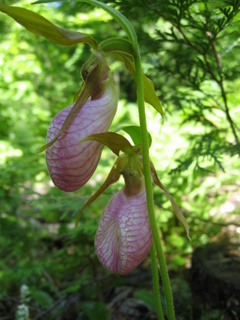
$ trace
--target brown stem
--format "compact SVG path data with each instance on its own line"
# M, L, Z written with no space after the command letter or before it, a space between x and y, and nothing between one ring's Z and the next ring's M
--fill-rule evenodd
M233 136L234 136L236 144L240 143L239 142L238 136L235 129L233 120L232 119L229 110L227 100L227 98L223 83L222 71L222 67L220 58L216 50L216 47L214 41L211 46L214 54L215 59L219 72L220 79L217 82L221 90L221 94L223 99L226 116L231 128Z
M238 136L235 129L233 120L232 120L229 110L227 102L227 99L226 94L224 88L222 78L221 81L220 80L219 84L221 91L221 93L223 98L225 110L226 116L231 128L233 136L234 136L236 144L240 143L239 142Z

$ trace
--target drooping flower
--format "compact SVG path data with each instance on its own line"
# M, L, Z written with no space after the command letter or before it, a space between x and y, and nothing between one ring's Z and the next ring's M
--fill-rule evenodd
M96 252L101 263L109 270L114 273L127 274L136 268L146 257L152 245L152 234L149 220L143 169L141 149L138 145L132 146L127 139L113 132L94 134L85 138L84 141L97 141L109 147L118 157L107 178L100 188L88 199L77 215L75 225L77 226L81 213L103 193L109 186L117 181L122 174L125 182L124 188L116 193L112 198L104 210L99 222L96 234L95 243ZM158 187L162 189L169 199L175 214L178 219L183 225L189 238L189 230L187 222L174 200L159 179L152 163L150 163L150 167L153 181Z
M83 69L84 76L90 78L89 84L95 81L92 91L89 94L90 98L84 103L68 125L64 129L54 143L50 145L46 151L46 160L49 172L52 180L57 187L62 190L68 192L74 191L80 188L90 179L96 168L101 154L102 147L97 141L87 141L80 143L78 142L87 136L94 133L107 131L113 119L116 112L118 99L110 71L102 56L100 56L100 60L101 66L97 65L98 69L98 73L94 74L94 64L89 64L89 70ZM48 144L59 132L63 126L68 116L75 106L72 105L59 112L53 120L49 128L47 135Z
M129 273L141 263L149 252L152 242L152 235L148 215L146 196L146 191L144 187L139 192L139 193L129 197L125 194L123 189L114 195L105 209L99 221L95 242L96 252L102 264L109 270L114 273L126 274Z

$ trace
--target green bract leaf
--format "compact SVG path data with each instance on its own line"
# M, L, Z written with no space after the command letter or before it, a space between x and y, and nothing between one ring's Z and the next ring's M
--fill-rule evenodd
M18 7L10 6L4 4L0 4L0 11L10 16L16 21L23 26L28 30L33 33L44 37L53 42L61 45L68 46L78 43L87 43L95 49L97 49L98 45L94 39L88 35L63 29L55 25L40 15L36 13L26 9Z
M131 138L136 147L137 146L141 145L141 130L140 126L124 126L126 127L121 127L120 130L122 130L126 132ZM152 141L151 135L148 132L149 148L150 148Z
M185 229L188 239L191 240L189 233L189 227L187 222L181 211L172 197L169 193L168 191L161 182L158 177L155 169L152 163L151 164L151 172L153 180L153 181L158 187L162 189L170 201L174 212L178 220L181 222Z
M90 135L80 141L80 143L84 141L90 140L97 141L111 149L116 155L119 155L120 151L122 151L126 153L132 153L133 151L132 146L128 140L122 136L116 133L112 132L105 132L103 133L98 133Z
M110 53L112 52L116 52L116 51L124 53L130 55L134 56L134 52L132 47L132 43L125 39L121 38L110 38L100 43L99 47L101 51Z
M97 191L90 197L78 213L78 214L75 221L75 227L77 227L78 223L79 220L82 212L99 197L110 185L118 181L120 177L120 175L118 165L118 159L117 159L107 178Z
M153 83L148 77L147 78L143 72L142 74L143 78L144 92L144 100L151 105L162 115L163 115L163 110L160 102L155 91ZM131 73L136 83L136 79L135 68L134 63L127 57L123 54L115 51L116 52L112 52L117 59L125 64L126 69Z

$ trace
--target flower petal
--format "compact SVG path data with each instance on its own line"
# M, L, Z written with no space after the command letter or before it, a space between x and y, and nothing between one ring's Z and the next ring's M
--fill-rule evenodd
M46 150L46 159L49 172L54 183L59 189L68 192L74 191L80 188L90 179L96 168L101 154L102 146L97 142L91 142L87 141L79 144L80 140L93 133L107 131L112 121L117 109L117 95L112 80L108 80L110 84L106 84L106 89L101 97L95 100L88 100L75 117L70 124L61 134L57 141ZM73 106L72 105L59 113L53 120L50 126L47 136L47 142L51 141L60 130L66 118Z
M96 252L102 264L112 272L116 273L125 274L129 273L139 265L143 261L150 249L152 242L152 237L147 208L146 192L144 187L137 195L130 197L126 197L123 190L114 195L100 218L95 240Z

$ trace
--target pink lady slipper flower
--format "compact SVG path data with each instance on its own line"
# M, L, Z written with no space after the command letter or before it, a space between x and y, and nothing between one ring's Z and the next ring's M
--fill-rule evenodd
M127 139L113 132L106 132L104 133L94 134L85 138L84 141L97 141L109 147L118 157L107 178L100 188L89 198L77 215L75 225L77 226L81 213L105 191L107 187L116 182L123 175L125 183L125 187L114 195L104 210L98 224L95 241L96 252L101 263L110 271L114 273L127 274L136 268L146 257L152 245L152 235L148 212L145 186L143 173L141 149L138 145L132 146ZM151 162L150 166L153 182L164 191L171 203L175 215L185 228L188 238L189 236L189 230L188 225L183 215L174 200L158 178L156 170ZM124 153L119 155L120 151Z
M99 221L95 242L96 252L102 264L109 270L114 273L126 274L129 273L139 265L144 259L148 253L152 244L152 235L148 215L146 196L145 188L142 188L138 194L129 197L125 194L124 189L115 194L104 211Z
M145 185L142 170L142 162L139 148L134 147L123 137L117 134L108 132L87 137L86 140L96 140L110 147L115 154L119 155L119 149L125 153L118 157L114 165L107 178L100 188L91 196L80 211L76 219L76 227L82 211L91 204L109 186L114 183L123 175L125 182L125 187L114 195L104 210L99 222L96 234L95 243L96 252L101 263L109 270L114 273L126 274L131 272L142 262L149 252L152 242L152 234L148 214Z
M130 152L119 157L113 170L113 174L110 173L114 182L120 173L123 175L125 182L125 187L114 195L105 209L99 221L95 242L96 252L102 264L109 270L114 273L126 274L131 272L144 260L150 249L152 242L152 236L147 207L146 192L142 171L141 156L132 149ZM114 171L117 172L114 177Z
M74 191L80 188L90 179L96 168L100 158L102 147L97 141L87 141L80 143L78 142L87 136L94 133L107 131L116 113L118 98L109 69L103 57L99 53L82 69L83 78L86 77L86 83L76 103L66 108L57 114L50 125L47 135L47 142L52 141L59 134L58 138L51 144L46 151L46 160L49 172L52 180L57 187L62 190L68 192ZM68 117L72 111L74 115L70 122L65 125ZM76 105L81 105L77 110Z

